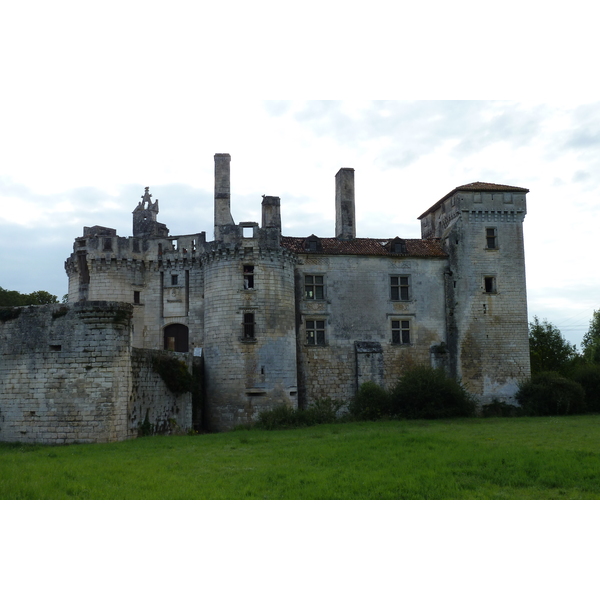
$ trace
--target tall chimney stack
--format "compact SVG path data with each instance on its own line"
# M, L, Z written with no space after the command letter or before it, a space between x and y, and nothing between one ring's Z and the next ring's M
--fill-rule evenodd
M354 239L356 235L355 218L355 199L354 176L354 169L350 168L341 168L336 175L336 194L335 198L336 208L336 238L345 240Z
M215 239L221 237L217 234L219 226L230 225L235 225L230 210L230 166L231 156L228 154L215 154L214 158L215 164L215 179L214 202L214 215Z
M268 196L263 196L262 207L262 228L272 228L281 229L280 201L280 197Z

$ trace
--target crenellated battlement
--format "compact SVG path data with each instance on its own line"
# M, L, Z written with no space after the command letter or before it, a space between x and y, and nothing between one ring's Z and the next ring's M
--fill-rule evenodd
M522 230L528 189L511 186L477 182L455 188L421 215L421 240L407 240L401 233L381 239L357 237L354 169L342 168L335 177L335 237L282 237L281 201L278 196L262 196L262 222L235 221L231 213L230 154L215 154L214 240L207 241L205 232L174 236L157 220L160 207L147 188L133 212L133 237L118 236L115 229L98 226L84 228L65 264L69 280L69 298L82 301L112 300L131 304L131 342L134 347L203 356L206 381L206 427L221 430L255 419L259 411L281 405L308 406L318 398L348 400L365 380L391 387L411 364L441 365L485 402L495 398L511 400L518 381L529 373L525 276Z

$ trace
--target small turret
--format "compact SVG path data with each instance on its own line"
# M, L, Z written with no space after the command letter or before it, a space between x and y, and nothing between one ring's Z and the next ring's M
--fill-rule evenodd
M159 211L158 199L153 203L151 199L152 195L149 192L149 187L145 187L145 192L140 203L133 211L133 237L166 237L170 234L168 228L164 224L157 222L157 215Z

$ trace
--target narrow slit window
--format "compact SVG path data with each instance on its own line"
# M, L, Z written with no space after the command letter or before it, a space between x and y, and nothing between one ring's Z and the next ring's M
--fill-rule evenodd
M140 291L134 291L134 304L140 304L141 302L141 296Z

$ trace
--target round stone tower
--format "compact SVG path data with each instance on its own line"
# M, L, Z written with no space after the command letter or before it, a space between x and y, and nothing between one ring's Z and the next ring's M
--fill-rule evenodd
M210 430L227 430L238 424L254 421L260 411L272 409L283 404L297 407L296 345L294 279L295 255L280 247L280 210L279 197L263 197L262 227L250 222L234 224L229 211L229 155L215 155L215 240L204 260L204 354L206 397L205 418Z

